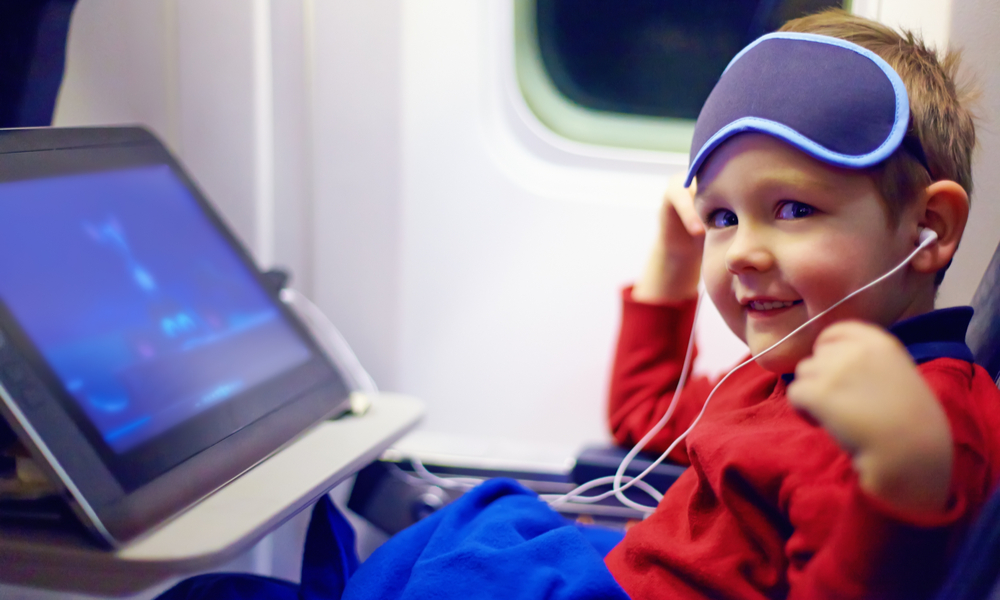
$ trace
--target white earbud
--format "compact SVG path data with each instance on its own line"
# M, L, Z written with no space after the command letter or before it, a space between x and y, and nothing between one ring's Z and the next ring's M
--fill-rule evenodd
M935 231L929 228L921 228L919 233L918 242L918 246L922 248L928 246L936 241L938 237Z

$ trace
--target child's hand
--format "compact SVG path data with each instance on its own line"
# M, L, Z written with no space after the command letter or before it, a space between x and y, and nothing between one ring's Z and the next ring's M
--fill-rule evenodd
M669 302L686 300L695 296L700 275L701 257L704 240L704 227L694 208L693 202L696 186L685 189L681 175L671 179L663 200L660 216L660 233L643 276L633 289L632 295L635 300L650 302Z
M868 493L904 510L935 511L944 509L948 496L953 455L952 439L947 418L934 394L921 377L905 348L895 338L878 327L857 322L839 322L825 329L816 339L812 356L801 361L796 368L794 381L786 392L793 405L814 417L852 457L861 487Z

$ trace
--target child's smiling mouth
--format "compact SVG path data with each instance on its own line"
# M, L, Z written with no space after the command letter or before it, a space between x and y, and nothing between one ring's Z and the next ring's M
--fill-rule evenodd
M763 313L772 314L802 303L802 300L785 301L777 300L750 300L744 302L744 306L748 309L751 314L758 314Z

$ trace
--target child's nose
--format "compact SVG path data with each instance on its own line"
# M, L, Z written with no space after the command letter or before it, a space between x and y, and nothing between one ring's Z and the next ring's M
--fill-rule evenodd
M764 272L774 267L774 257L767 244L767 237L766 232L757 230L756 228L745 226L741 223L726 254L726 266L731 273L738 274L753 271Z

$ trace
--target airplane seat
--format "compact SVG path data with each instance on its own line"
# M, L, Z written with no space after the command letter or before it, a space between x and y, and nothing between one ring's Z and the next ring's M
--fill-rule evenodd
M423 519L460 496L477 482L500 477L515 479L524 486L540 494L557 495L565 494L582 484L598 478L613 475L629 450L607 444L591 444L584 447L563 466L540 462L533 465L505 463L497 458L457 453L450 456L434 455L397 447L389 451L379 460L358 472L347 507L387 535L393 535ZM584 524L593 524L620 530L645 517L641 511L623 505L613 497L594 504L561 503L553 505L563 516ZM666 490L680 475L686 467L670 464L659 464L643 479L658 490ZM656 455L641 452L631 463L625 474L630 477L638 475L657 459ZM641 491L629 490L625 494L634 501L651 507L652 499ZM592 495L611 489L608 485L586 493Z
M982 278L971 303L975 312L968 329L966 341L973 353L976 363L984 367L996 382L1000 373L1000 246L998 246Z
M980 600L1000 598L1000 486L995 486L992 496L973 525L949 572L948 578L936 597L939 600ZM975 312L967 333L967 343L973 353L976 363L985 368L995 382L1000 378L1000 244L998 246L971 301Z
M31 127L50 126L53 118L59 89L63 78L70 19L77 0L28 0L24 1L0 3L0 71L0 128Z

